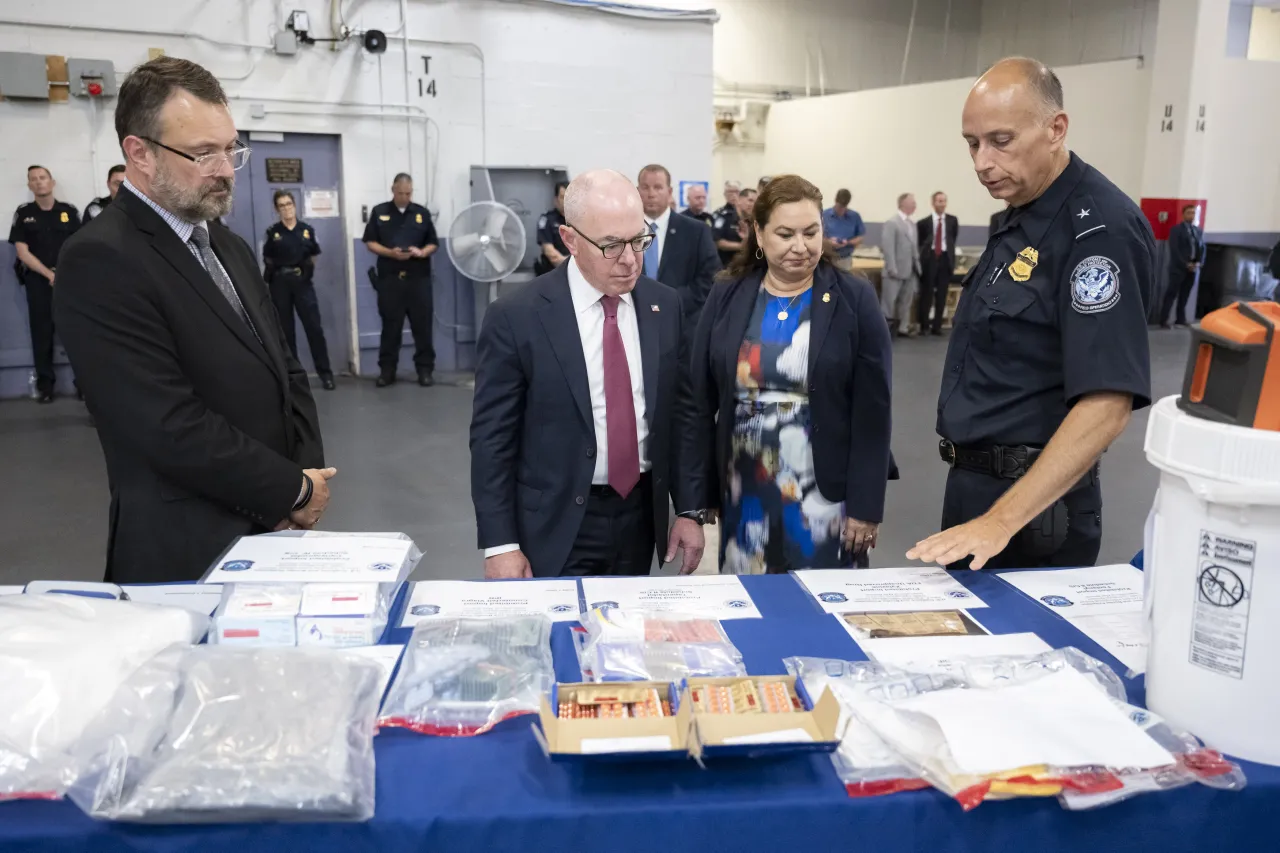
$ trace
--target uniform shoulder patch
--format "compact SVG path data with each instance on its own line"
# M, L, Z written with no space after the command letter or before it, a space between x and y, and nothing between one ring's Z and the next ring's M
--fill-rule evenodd
M547 225L548 219L548 215L544 214L539 217L538 224L538 229L545 229Z
M1070 281L1072 298L1072 306L1078 313L1089 314L1098 313L1109 310L1117 303L1120 297L1119 284L1119 269L1116 263L1109 258L1101 255L1086 257L1073 270Z

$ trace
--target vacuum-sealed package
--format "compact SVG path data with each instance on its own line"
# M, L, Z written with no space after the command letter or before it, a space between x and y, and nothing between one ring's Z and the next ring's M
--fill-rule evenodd
M852 708L860 701L866 701L864 690L885 680L886 667L875 663L801 657L791 657L783 660L788 673L801 681L810 696L820 696L824 689L829 689L840 703L841 713L837 729L841 744L832 757L832 762L849 795L853 797L878 796L930 787L928 782L873 730L856 717Z
M0 596L0 685L4 685L0 708L0 799L59 796L78 772L71 751L88 725L100 714L123 682L156 654L173 645L187 646L200 640L208 630L209 618L185 609L74 595L51 594Z
M456 618L422 621L415 627L383 706L380 725L407 728L423 734L459 736L481 734L508 717L538 712L540 701L555 681L550 642L551 622L543 615L510 618Z
M882 677L869 684L852 707L853 713L934 787L955 798L967 811L985 800L1024 796L1098 796L1124 790L1125 778L1176 771L1180 761L1170 749L1138 726L1121 707L1125 695L1122 681L1105 665L1071 648L1034 656L957 658L948 672L913 672L885 668ZM1095 806L1110 801L1103 798L1083 802Z
M733 677L747 675L740 653L729 640L719 621L697 616L669 613L653 613L609 607L592 609L581 618L583 629L574 633L575 646L584 680L598 682L621 681L652 681L675 682L691 677Z
M102 715L87 729L80 750L81 775L67 794L83 811L96 818L154 823L277 821L362 821L373 817L375 775L373 745L381 679L379 664L362 656L331 650L291 649L245 649L222 646L202 646L159 654L123 685Z

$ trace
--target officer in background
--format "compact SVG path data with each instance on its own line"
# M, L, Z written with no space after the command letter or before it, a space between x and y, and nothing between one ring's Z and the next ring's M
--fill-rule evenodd
M90 221L101 213L115 198L125 179L125 165L119 164L111 167L108 172L107 183L109 192L107 196L95 198L87 205L83 217L83 224L87 225Z
M686 197L688 204L687 208L680 212L684 215L702 222L710 227L714 227L714 215L706 209L708 197L706 188L699 184L694 184L686 191Z
M978 177L992 196L1010 203L980 260L966 277L944 366L937 421L942 458L951 466L944 498L942 532L918 543L906 556L958 568L1094 565L1099 551L1102 510L1098 458L1124 429L1133 410L1150 404L1150 372L1146 320L1155 272L1156 245L1146 218L1125 193L1066 148L1068 124L1058 77L1035 59L1013 58L1000 61L976 81L964 105L962 127Z
M741 248L746 238L746 230L757 195L755 190L746 188L735 194L735 206L731 214L718 211L713 227L713 234L722 265L726 267Z
M716 216L726 216L731 213L736 215L737 211L737 203L738 197L741 187L738 181L725 181L723 189L725 204L712 212Z
M382 321L377 387L387 387L395 382L404 323L407 314L415 343L414 361L420 386L427 387L434 384L433 307L430 257L438 248L438 241L429 210L412 202L413 182L407 173L398 173L392 184L393 200L374 207L362 238L369 250L377 256L377 292L379 313Z
M281 220L267 229L263 246L264 276L289 346L295 358L299 358L294 317L295 309L303 327L317 374L324 390L334 390L335 386L314 285L314 256L321 253L313 228L307 223L297 219L296 203L292 193L286 190L277 190L273 196L273 203Z
M566 224L564 213L564 195L569 185L568 181L558 181L555 185L555 206L539 218L536 239L541 251L534 264L534 273L540 276L559 266L568 258L569 252L559 234L560 226Z
M8 240L15 246L19 268L19 282L25 286L38 402L44 404L53 403L56 378L53 359L54 331L52 296L58 255L63 244L81 226L80 216L76 206L54 199L55 182L47 168L32 164L27 171L28 186L35 200L19 206L14 215Z

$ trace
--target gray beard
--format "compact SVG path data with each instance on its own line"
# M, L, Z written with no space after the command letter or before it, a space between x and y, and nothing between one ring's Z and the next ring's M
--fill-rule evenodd
M218 178L213 185L191 188L183 186L174 180L168 168L161 165L153 179L151 188L155 199L161 206L189 222L207 222L229 214L232 208L234 184L234 178ZM227 195L221 198L212 197L212 192L226 189Z

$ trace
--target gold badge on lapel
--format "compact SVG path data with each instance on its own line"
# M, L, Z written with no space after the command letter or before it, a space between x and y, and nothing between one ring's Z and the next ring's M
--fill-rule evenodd
M1009 266L1008 270L1011 278L1019 282L1025 282L1029 280L1033 270L1038 265L1038 250L1028 247L1019 252L1015 261Z
M419 214L416 214L416 223L418 224L422 224L423 220L422 216L419 212Z
M308 229L304 229L303 234L304 239L308 239L310 238L309 231Z
M272 231L272 239L277 241L281 239L281 234L277 231Z
M69 223L69 217L67 212L63 211L60 216L60 221L63 223Z
M823 294L823 299L821 300L825 303L829 303L831 300L830 293L828 292Z

